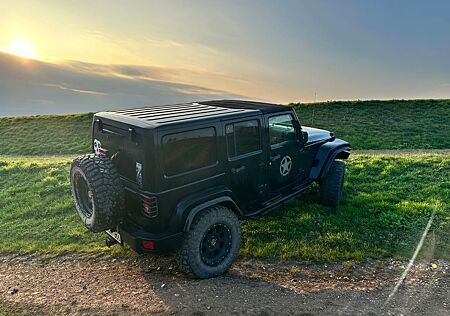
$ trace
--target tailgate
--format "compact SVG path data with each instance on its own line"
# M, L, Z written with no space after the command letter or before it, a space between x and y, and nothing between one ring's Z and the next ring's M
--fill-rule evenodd
M142 187L142 167L145 156L145 150L144 145L141 140L143 130L139 128L129 125L123 122L107 119L102 117L94 116L93 131L93 141L92 145L93 151L97 153L99 147L108 150L108 155L117 167L120 176Z

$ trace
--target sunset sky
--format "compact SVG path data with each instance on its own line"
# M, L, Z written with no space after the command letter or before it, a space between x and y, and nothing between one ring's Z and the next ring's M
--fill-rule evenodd
M450 2L446 1L264 1L20 1L0 1L0 115L20 115L44 113L68 113L153 104L223 98L243 98L279 102L309 102L317 100L415 98L450 98Z

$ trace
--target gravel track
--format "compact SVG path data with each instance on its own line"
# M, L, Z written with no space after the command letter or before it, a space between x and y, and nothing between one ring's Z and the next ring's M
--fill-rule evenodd
M151 314L210 315L222 314L233 315L345 315L349 314L370 315L390 314L439 315L447 315L450 308L450 266L444 261L415 264L405 281L388 305L384 305L407 263L389 260L355 264L351 262L329 265L307 265L294 262L277 262L250 260L237 262L229 273L219 278L204 280L193 280L178 272L172 257L138 257L131 259L115 259L91 256L85 257L63 256L47 259L38 259L31 256L2 255L0 259L0 314L4 309L8 314L31 315L147 315Z

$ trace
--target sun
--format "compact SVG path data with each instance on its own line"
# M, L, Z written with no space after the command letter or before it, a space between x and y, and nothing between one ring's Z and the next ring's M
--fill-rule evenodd
M25 58L29 58L34 59L38 56L35 55L33 45L29 42L25 40L21 39L14 39L10 44L8 48L8 52L15 55Z

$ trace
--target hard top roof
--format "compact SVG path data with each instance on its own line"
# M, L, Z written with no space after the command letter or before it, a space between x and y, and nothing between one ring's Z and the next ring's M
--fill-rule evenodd
M288 107L280 104L274 104L270 103L258 102L238 100L214 100L210 101L203 101L198 103L204 104L222 107L228 108L241 109L250 109L259 110L263 113L272 113L276 112L285 111L289 109Z
M214 100L210 101L206 101L168 105L163 105L113 111L99 113L99 116L113 118L117 119L118 116L129 123L142 126L157 125L163 125L175 123L179 123L194 120L226 116L232 116L241 114L262 113L271 113L289 110L287 106L266 103L235 100Z

